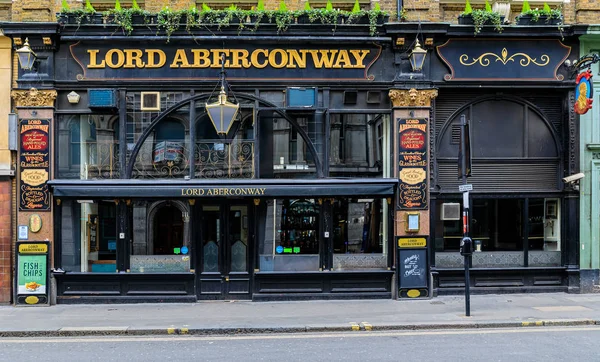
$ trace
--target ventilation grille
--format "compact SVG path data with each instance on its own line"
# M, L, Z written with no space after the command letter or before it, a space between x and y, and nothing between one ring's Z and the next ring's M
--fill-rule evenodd
M558 166L555 161L543 163L539 161L535 162L531 162L508 163L473 163L472 168L472 176L468 178L468 183L473 184L474 192L499 192L548 191L558 191ZM441 188L442 192L451 192L458 193L458 187L461 183L458 179L457 160L438 163L438 184Z
M451 127L451 144L455 144L456 145L460 144L461 128L461 126L457 124L452 124Z
M160 92L141 92L141 107L140 107L142 111L161 111L160 102Z
M458 203L444 203L442 204L441 215L441 219L444 220L460 220L460 204Z
M381 101L381 92L379 91L368 91L367 94L367 103L370 104L379 104Z
M352 105L357 103L357 91L344 91L344 104L352 104Z

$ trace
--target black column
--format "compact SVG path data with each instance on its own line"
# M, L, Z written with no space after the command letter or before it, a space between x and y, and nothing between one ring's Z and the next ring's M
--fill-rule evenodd
M190 107L189 112L189 142L190 148L188 151L190 177L192 180L195 176L195 153L196 131L196 125L195 121L196 115L195 100L191 99L189 107ZM190 97L192 98L194 97L194 93L193 89L190 93Z

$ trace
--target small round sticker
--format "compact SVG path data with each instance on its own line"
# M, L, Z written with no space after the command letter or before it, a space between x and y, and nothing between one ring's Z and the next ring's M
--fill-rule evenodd
M182 248L181 246L181 253L183 254L187 254L188 252L189 251L187 246L183 246Z
M283 246L280 245L276 247L276 252L280 254L283 253L284 249Z

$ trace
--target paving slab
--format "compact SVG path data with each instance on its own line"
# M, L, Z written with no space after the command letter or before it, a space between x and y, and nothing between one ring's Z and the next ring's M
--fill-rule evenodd
M26 307L0 306L0 336L39 336L149 334L214 334L343 331L480 328L531 327L558 325L581 325L600 324L600 294L578 295L561 293L542 294L471 295L471 317L465 317L464 296L444 296L431 299L407 300L369 300L252 302L242 301L154 304L58 305L47 307Z

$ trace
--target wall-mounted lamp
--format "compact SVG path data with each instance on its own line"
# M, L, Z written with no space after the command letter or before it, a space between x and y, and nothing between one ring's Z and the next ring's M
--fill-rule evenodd
M21 69L25 70L29 70L33 69L37 58L37 56L30 46L28 42L28 38L26 38L24 45L20 48L16 50L16 51Z
M67 96L68 102L71 104L78 104L80 100L80 95L74 91L71 91Z
M421 71L428 51L422 48L421 47L418 39L416 39L415 47L412 50L410 54L410 60L411 66L413 71L417 72Z

